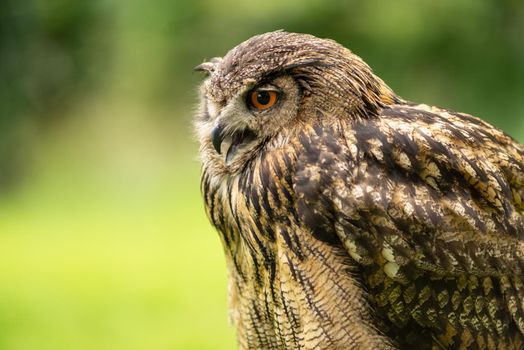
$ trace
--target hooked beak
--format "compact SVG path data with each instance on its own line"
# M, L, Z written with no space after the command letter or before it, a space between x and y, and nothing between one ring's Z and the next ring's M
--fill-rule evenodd
M223 132L224 128L219 123L218 125L214 127L211 133L211 137L213 146L218 153L219 154L221 154L221 145L223 141L224 137Z
M218 123L211 132L211 140L214 148L220 156L225 151L225 163L229 165L238 152L244 150L256 139L256 134L249 129L244 129L236 131L231 134L225 132L225 127Z

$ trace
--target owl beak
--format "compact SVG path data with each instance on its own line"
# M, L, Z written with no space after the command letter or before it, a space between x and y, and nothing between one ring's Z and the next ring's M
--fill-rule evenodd
M223 133L224 127L219 124L215 126L211 133L211 137L213 146L218 153L219 154L221 154L221 145L223 141L224 137Z

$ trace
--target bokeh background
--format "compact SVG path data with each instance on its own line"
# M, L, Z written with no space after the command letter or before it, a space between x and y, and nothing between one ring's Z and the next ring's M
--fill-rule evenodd
M199 190L199 166L191 122L197 99L197 86L202 76L191 69L205 59L224 54L233 46L255 34L278 29L303 32L336 39L364 58L387 83L404 98L434 104L477 115L500 127L519 140L524 142L524 7L521 0L355 1L290 0L282 1L183 0L135 1L102 0L78 1L56 0L1 0L0 5L0 349L234 349L234 331L227 322L226 271L219 239L204 215Z

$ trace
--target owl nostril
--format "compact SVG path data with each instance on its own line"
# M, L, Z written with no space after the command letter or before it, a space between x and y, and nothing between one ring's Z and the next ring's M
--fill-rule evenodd
M212 143L216 151L220 154L221 154L221 145L223 141L224 138L223 133L223 128L220 124L216 126L215 126L211 133L211 135Z

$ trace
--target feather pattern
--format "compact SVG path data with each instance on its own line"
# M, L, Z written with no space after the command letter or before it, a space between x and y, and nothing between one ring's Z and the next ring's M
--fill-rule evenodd
M524 349L524 202L524 148L501 131L475 117L427 105L410 103L399 98L356 56L334 42L298 34L274 32L250 39L216 62L204 86L205 110L196 125L200 135L203 166L201 187L208 216L221 235L229 271L231 317L237 328L239 346L243 349L403 349L416 347L426 349ZM216 153L209 135L212 125L235 119L235 128L243 123L259 136L229 163ZM242 101L245 91L269 81L284 91L281 108L255 115L238 107L226 107L236 99Z

